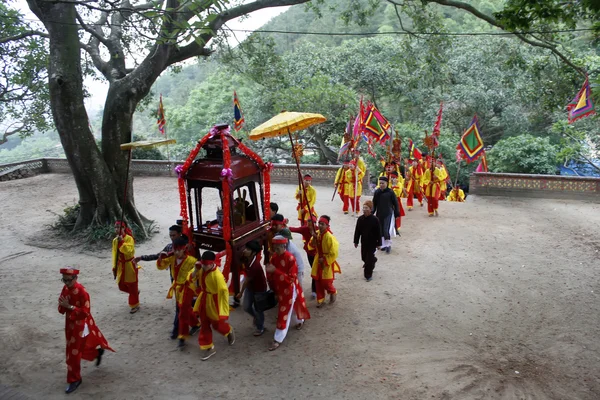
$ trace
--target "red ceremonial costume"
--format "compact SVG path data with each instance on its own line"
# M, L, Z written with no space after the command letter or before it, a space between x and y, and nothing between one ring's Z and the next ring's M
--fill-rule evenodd
M222 335L227 336L232 332L232 328L227 321L229 317L229 291L224 277L221 271L217 268L217 264L214 264L213 268L208 271L202 269L201 274L197 273L194 279L191 273L188 277L189 287L199 294L194 307L194 311L199 315L201 323L201 327L198 341L201 349L205 350L213 348L212 329L216 330ZM202 261L203 264L208 261Z
M122 240L119 241L118 237L114 238L112 244L112 251L113 273L116 274L116 280L121 291L128 293L128 302L131 309L139 307L138 272L137 264L134 262L135 250L135 242L130 229L124 224L121 232ZM117 221L116 226L119 227L121 223Z
M67 378L68 383L76 382L81 380L80 369L81 359L92 361L98 357L98 347L109 350L114 352L97 326L91 314L90 305L90 298L84 286L76 281L70 289L66 284L63 288L60 297L67 299L71 307L58 306L58 312L65 315L65 334L67 346L66 350ZM72 269L60 269L61 274L77 275L80 271Z
M275 291L278 301L278 308L277 329L283 330L288 327L291 320L291 313L294 312L297 319L302 320L311 318L306 305L303 292L297 278L298 270L296 260L290 252L286 251L280 255L275 253L271 257L270 263L276 267L275 272L268 275L269 286Z

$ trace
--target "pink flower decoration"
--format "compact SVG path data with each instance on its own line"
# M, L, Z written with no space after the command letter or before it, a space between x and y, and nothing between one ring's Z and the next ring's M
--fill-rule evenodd
M265 167L267 171L267 172L271 173L274 167L272 162L267 162L265 165Z
M178 165L174 168L174 172L177 174L178 178L181 178L182 176L183 169L183 165Z
M221 128L218 128L216 125L212 127L209 132L210 136L209 137L211 138L216 135L222 132L225 134L229 134L230 132L230 128L229 126Z
M229 185L233 185L233 173L231 169L229 168L223 168L220 175L222 180L226 179L228 181Z

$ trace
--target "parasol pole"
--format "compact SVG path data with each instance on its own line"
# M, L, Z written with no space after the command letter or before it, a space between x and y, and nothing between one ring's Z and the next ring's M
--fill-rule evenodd
M128 152L128 160L127 164L125 184L123 200L121 206L121 214L120 221L123 222L125 205L126 203L128 188L129 175L132 156L132 148L130 148ZM119 254L119 250L117 245L117 251L113 267L116 269L118 262ZM119 236L121 236L123 229L123 223L121 223L119 230Z
M297 170L299 182L303 195L303 199L301 203L302 209L305 202L309 213L309 217L312 221L312 217L313 217L311 208L308 203L308 200L305 186L303 181L299 163L298 157L295 150L294 145L293 139L289 127L288 128L288 135L291 144L293 156L296 163Z

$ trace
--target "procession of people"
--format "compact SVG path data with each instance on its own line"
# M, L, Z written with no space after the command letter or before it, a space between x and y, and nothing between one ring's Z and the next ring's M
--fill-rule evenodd
M156 262L157 270L169 270L170 286L165 285L168 299L173 299L175 307L170 339L178 339L177 348L184 350L189 338L197 333L202 360L207 360L216 354L213 338L213 330L224 336L230 346L236 342L235 330L229 322L230 310L241 302L242 309L252 317L253 337L261 337L271 327L264 311L277 308L277 317L269 352L280 347L288 335L290 327L300 331L311 317L302 281L310 266L312 300L316 300L316 309L333 304L337 301L336 276L342 272L338 260L340 245L331 227L335 219L327 215L318 215L317 191L312 185L312 175L306 174L295 192L298 227L288 227L288 219L279 213L279 206L272 201L269 205L271 216L264 245L255 240L248 242L241 253L242 267L240 289L229 302L233 288L228 271L226 277L221 269L221 253L197 250L180 225L169 227L170 242L158 253L136 256L134 234L125 221L116 221L112 252L112 271L119 290L128 294L129 313L134 314L140 310L139 270L141 261ZM383 170L376 175L378 184L371 200L361 201L367 168L359 152L354 150L350 159L338 170L334 182L334 197L338 195L342 205L342 214L357 216L353 242L355 248L360 247L364 279L371 283L377 261L376 252L391 253L393 243L400 234L402 217L406 216L402 202L406 198L406 206L411 212L416 199L421 206L426 201L429 216L439 216L439 200L464 202L465 192L456 185L447 195L448 172L440 159L409 159L403 168L394 159L382 162ZM68 267L60 270L65 285L59 299L59 312L66 315L65 330L67 342L67 394L75 391L81 383L80 362L82 358L100 364L105 350L114 351L100 331L90 313L90 297L78 281L79 269ZM305 256L292 240L292 233L301 234ZM267 259L262 259L263 249Z

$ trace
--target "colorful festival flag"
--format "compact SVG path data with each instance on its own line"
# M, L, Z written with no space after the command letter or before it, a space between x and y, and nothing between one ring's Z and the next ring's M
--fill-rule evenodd
M165 135L165 130L166 122L163 104L162 97L162 93L160 96L159 107L157 113L157 121L158 129L161 134Z
M378 115L385 120L384 126L386 123L389 130L389 123L381 114L374 105L370 103L367 107L367 111L364 120L364 130L367 135L380 142L384 142L389 139L389 135L380 122Z
M441 136L440 135L443 107L443 102L441 102L436 121L433 128L432 135L432 136L437 137Z
M483 151L483 154L480 159L480 162L477 168L476 167L476 172L488 172L488 169L486 155L485 151Z
M416 147L411 139L409 139L409 158L410 160L414 159L421 160L422 158L422 154L418 148Z
M586 78L583 86L574 99L567 105L568 115L568 120L569 124L574 122L585 117L590 116L596 114L591 96L591 89L589 84L589 80Z
M465 132L461 138L459 143L456 148L461 151L464 159L469 163L474 161L478 159L483 153L484 147L482 139L480 135L479 130L477 117L475 114L469 127Z
M236 91L234 89L234 98L233 102L234 108L234 128L236 132L240 130L245 122L239 101L237 97Z
M338 161L343 157L341 156L348 154L353 146L352 145L354 142L352 138L353 127L352 124L352 119L351 117L347 124L345 133L343 137L338 155Z

